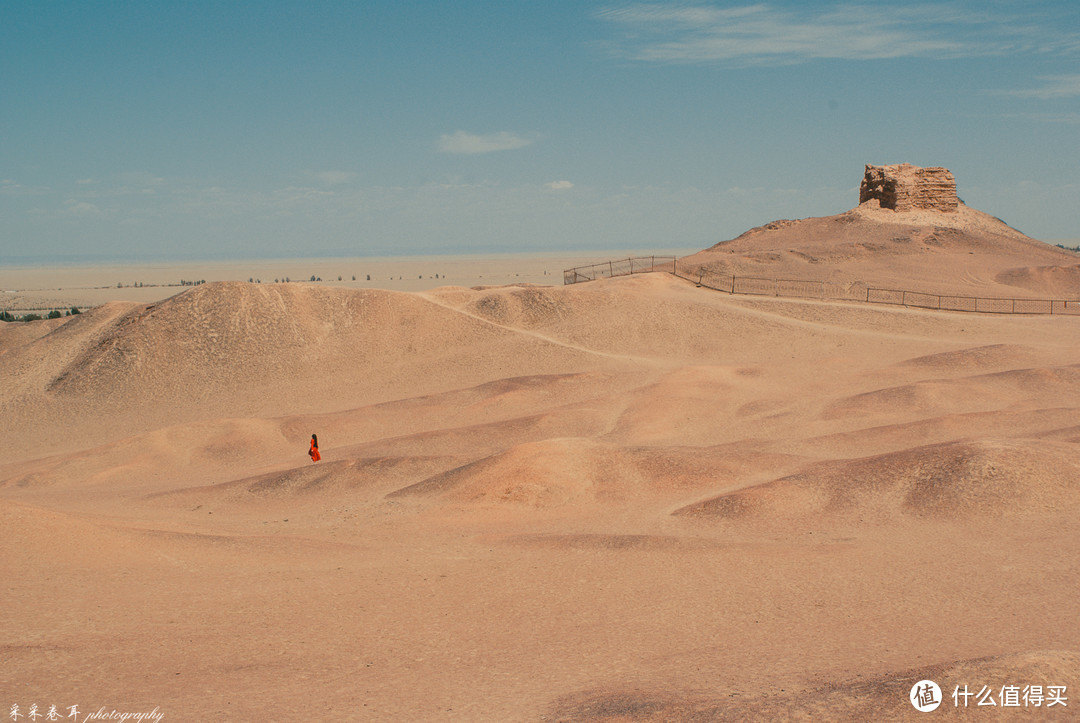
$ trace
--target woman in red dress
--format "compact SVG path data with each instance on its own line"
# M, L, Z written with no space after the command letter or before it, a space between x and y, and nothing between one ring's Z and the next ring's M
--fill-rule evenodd
M309 454L313 462L318 462L321 458L319 451L317 436L314 434L312 434L311 443Z

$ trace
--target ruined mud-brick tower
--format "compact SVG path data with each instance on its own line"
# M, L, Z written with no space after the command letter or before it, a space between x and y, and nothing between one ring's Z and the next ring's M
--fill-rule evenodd
M880 207L897 211L928 210L955 212L959 208L954 177L948 169L941 167L919 167L904 163L891 165L876 166L867 164L859 193L859 204L875 199L880 203Z

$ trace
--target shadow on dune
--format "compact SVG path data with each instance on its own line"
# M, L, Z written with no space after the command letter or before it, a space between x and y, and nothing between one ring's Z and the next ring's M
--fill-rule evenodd
M984 517L1030 516L1041 513L1080 510L1080 446L1047 440L982 440L934 444L871 457L818 463L803 472L713 498L678 510L675 514L709 518L763 522L840 519L879 523L913 517L954 520Z
M150 495L146 500L179 501L190 504L196 501L240 504L263 500L300 500L306 497L321 498L327 495L343 496L356 492L369 492L428 475L453 463L452 458L436 456L380 457L329 461L212 485L193 487Z
M836 420L851 417L921 415L969 412L1000 409L1009 405L1044 405L1059 406L1072 400L1080 401L1080 365L1010 369L955 378L930 379L861 393L837 400L824 409L820 417L825 420Z
M707 447L623 447L582 438L557 438L515 445L508 449L436 475L392 493L389 497L417 496L459 503L510 503L536 508L554 508L587 503L618 504L649 498L677 497L689 491L730 486L746 474L787 467L798 458L759 451L752 444L742 448L730 445Z
M556 721L652 722L667 721L777 721L782 720L885 721L971 718L1001 720L1000 716L1011 711L1018 717L1034 716L1039 720L1070 720L1075 717L1069 693L1080 675L1080 653L1073 651L1037 651L965 660L926 666L870 680L839 682L803 689L750 694L728 691L695 691L598 689L567 696L553 703L545 718ZM1043 699L1039 707L1024 707L1023 699L1013 711L1001 708L1002 687L1016 685L1020 690L1026 685L1042 685ZM912 686L923 680L932 680L941 688L942 700L939 709L926 714L915 709L909 699ZM975 694L984 686L990 687L995 708L976 707L976 698L971 696L965 709L960 691L965 688ZM1048 706L1047 687L1066 686L1065 705ZM953 692L958 694L954 705Z

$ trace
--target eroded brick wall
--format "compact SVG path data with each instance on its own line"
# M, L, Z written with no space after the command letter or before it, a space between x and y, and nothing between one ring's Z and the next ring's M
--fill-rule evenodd
M860 204L876 198L882 207L898 211L919 210L957 211L958 201L954 177L948 169L940 167L919 167L905 163L879 166L866 165L863 181L860 186Z

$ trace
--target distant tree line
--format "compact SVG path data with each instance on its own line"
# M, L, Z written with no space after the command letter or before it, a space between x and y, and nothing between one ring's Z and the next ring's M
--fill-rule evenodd
M8 311L0 311L0 321L5 322L13 322L17 321L24 322L37 321L44 318L53 319L80 314L82 313L77 307L73 306L63 314L60 310L52 310L44 317L38 314L33 313L22 315L17 317Z

